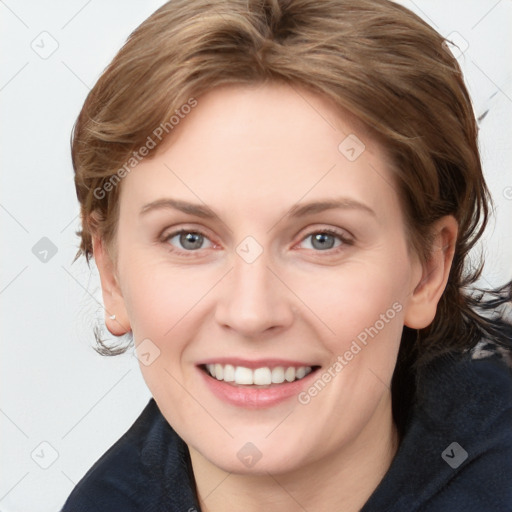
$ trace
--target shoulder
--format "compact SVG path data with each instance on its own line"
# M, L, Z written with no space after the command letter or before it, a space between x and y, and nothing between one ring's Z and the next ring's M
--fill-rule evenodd
M487 341L482 341L475 348L460 359L455 359L439 369L449 374L444 376L437 374L434 383L440 386L437 401L432 396L434 385L423 408L425 420L432 418L433 424L439 433L435 438L441 442L451 440L441 454L442 462L446 463L443 471L444 479L437 492L431 497L427 511L442 510L449 505L451 510L480 511L512 511L512 409L512 352ZM439 392L443 392L447 398L440 398Z
M510 352L488 342L482 342L471 351L461 354L447 354L431 362L419 373L415 405L402 442L389 470L363 510L369 512L374 510L438 512L447 511L453 512L512 511L512 386L512 369Z
M126 512L155 509L156 505L167 498L163 495L174 490L168 488L168 482L180 484L178 480L187 478L187 462L188 450L185 444L172 429L160 412L152 398L141 414L130 428L90 469L76 486L60 512L95 512L119 510ZM169 474L169 466L174 474Z
M500 419L506 419L512 408L512 360L510 351L484 340L473 349L462 354L448 354L433 361L420 372L417 380L416 413L427 422L432 422L443 431L456 431L467 436L511 425L502 424ZM504 432L511 431L507 427Z

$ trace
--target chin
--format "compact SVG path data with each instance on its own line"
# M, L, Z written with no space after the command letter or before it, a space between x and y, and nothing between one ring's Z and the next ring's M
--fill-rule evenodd
M303 441L293 446L284 446L278 443L269 442L269 440L258 442L240 442L235 439L212 450L211 445L202 449L196 450L212 464L223 471L239 475L251 475L255 476L272 474L274 475L292 472L304 467L306 463L306 455Z

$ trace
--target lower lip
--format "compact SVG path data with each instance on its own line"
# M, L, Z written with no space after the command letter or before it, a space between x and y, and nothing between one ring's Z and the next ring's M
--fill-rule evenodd
M260 409L275 406L293 397L296 397L307 385L316 373L315 370L300 380L271 385L270 387L242 386L235 385L218 380L212 377L199 367L198 369L206 384L213 394L222 400L228 403L239 407L251 409Z

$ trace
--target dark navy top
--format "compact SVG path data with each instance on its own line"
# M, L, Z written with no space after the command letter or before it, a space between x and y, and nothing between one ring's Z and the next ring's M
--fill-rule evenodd
M432 362L422 371L413 408L402 441L389 469L360 512L512 512L512 374L510 354L506 351L481 350L461 355L443 355ZM201 510L196 496L195 483L187 444L172 430L152 398L135 423L93 466L77 485L62 508L62 512L197 512Z

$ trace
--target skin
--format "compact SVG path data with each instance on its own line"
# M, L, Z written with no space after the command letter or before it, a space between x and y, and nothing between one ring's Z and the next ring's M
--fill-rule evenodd
M144 159L122 182L119 226L113 259L98 237L94 237L94 254L100 273L109 330L118 336L132 329L136 346L146 338L161 352L149 366L141 364L142 374L163 415L189 446L202 509L210 511L239 510L360 510L387 470L399 444L391 413L390 387L403 325L420 329L430 324L447 281L458 227L453 217L444 217L433 226L436 236L431 259L423 265L408 247L404 221L387 154L349 115L337 115L328 100L298 88L278 84L253 86L222 86L198 98L198 104L152 157ZM252 410L227 404L209 391L196 364L206 358L237 356L248 360L274 358L307 361L319 366L321 376L366 328L374 325L395 303L400 309L306 406L293 397L271 408ZM141 207L153 201L169 197L210 207L220 219L207 219L168 208L140 214ZM341 197L366 204L375 214L356 208L338 208L296 217L286 214L296 205ZM348 134L355 134L365 145L365 151L352 163L337 148ZM255 239L263 251L253 263L246 262L235 250L248 235ZM206 237L199 249L187 249L173 233L181 228L201 232ZM250 468L243 464L236 454L249 441L258 448L262 458ZM334 228L347 240L328 239L335 246L325 249L313 245L312 235Z

